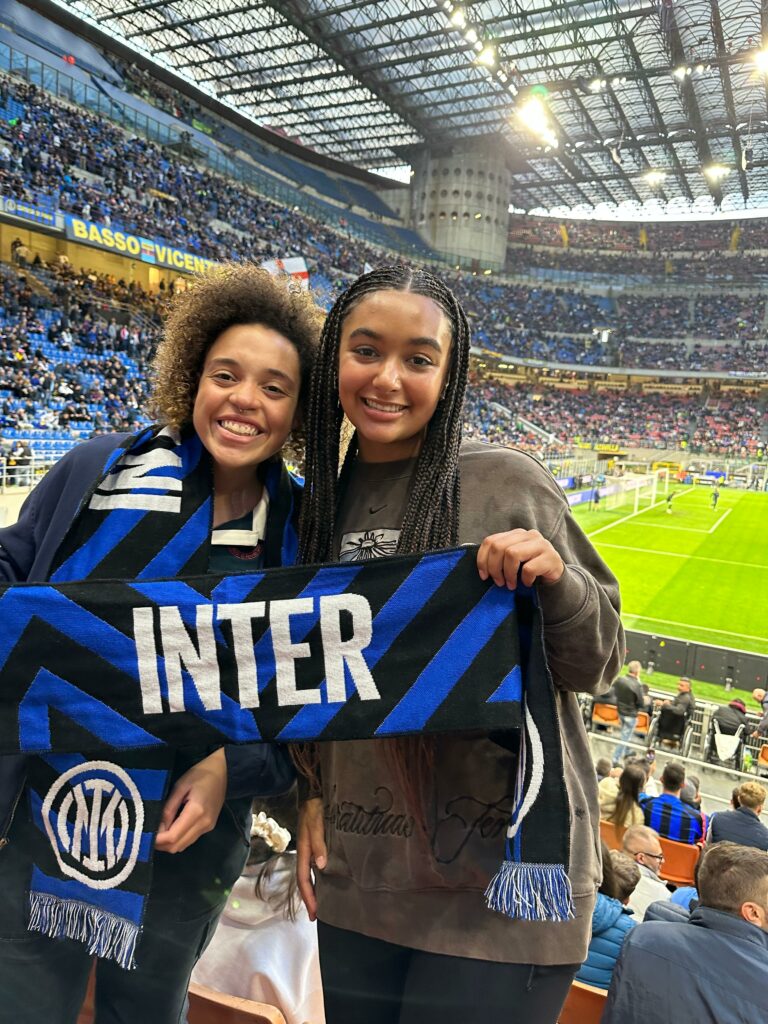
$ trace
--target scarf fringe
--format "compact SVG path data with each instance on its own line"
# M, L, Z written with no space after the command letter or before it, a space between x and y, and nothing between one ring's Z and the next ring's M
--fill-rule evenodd
M575 917L570 880L563 865L519 863L506 859L487 888L485 895L488 908L514 919L537 921L563 922Z
M139 926L118 916L78 901L64 900L46 893L31 891L30 896L30 915L28 928L56 939L66 938L86 943L88 955L115 960L123 969L132 969L136 967L134 956L136 944L141 930Z

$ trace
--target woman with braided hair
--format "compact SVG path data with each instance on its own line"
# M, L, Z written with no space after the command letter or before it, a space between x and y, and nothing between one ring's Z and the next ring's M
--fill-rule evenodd
M568 920L521 921L487 910L483 894L498 865L499 848L512 808L516 752L505 736L466 735L322 743L296 754L305 775L298 844L299 886L311 917L317 917L327 1019L335 1024L448 1024L489 1020L555 1022L578 964L586 957L595 892L601 879L596 782L574 691L604 689L622 664L623 649L617 583L572 518L563 493L539 462L522 452L462 440L462 414L471 340L465 314L449 289L428 272L392 265L362 276L337 300L324 327L310 395L305 496L300 527L300 561L357 560L477 543L479 576L509 588L536 583L545 626L545 647L557 694L565 781L571 809L569 874L575 914ZM344 415L355 429L339 474L341 432Z

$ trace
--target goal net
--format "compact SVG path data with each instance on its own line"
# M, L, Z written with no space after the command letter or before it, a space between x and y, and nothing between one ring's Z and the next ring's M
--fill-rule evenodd
M605 508L613 510L626 510L627 514L636 513L656 503L661 497L665 485L655 474L629 475L610 482L605 489L609 491L604 500Z

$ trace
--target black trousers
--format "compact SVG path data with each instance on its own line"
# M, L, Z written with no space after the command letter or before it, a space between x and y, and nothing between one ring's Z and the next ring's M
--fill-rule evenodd
M374 939L318 922L318 937L327 1024L489 1024L555 1024L579 965L543 966L499 963L428 953Z

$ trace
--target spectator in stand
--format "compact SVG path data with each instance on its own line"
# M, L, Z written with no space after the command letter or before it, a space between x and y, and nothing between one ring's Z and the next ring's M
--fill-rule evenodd
M706 838L707 844L711 844L728 841L762 850L768 852L768 829L760 820L766 797L766 789L758 783L749 781L741 785L737 792L738 805L732 810L718 812L712 816Z
M669 707L675 712L683 716L687 720L691 718L695 709L695 699L692 691L691 680L684 676L679 679L678 688L678 692L672 700L665 700L661 702L663 706Z
M610 759L604 757L598 759L595 765L596 773L598 784L611 775L612 767Z
M726 706L719 706L713 714L713 720L718 724L721 734L732 736L736 735L740 727L744 726L744 735L746 735L747 717L746 706L742 698L735 698Z
M700 902L685 923L653 922L640 925L627 935L611 984L601 1024L683 1024L710 1021L720 1024L751 1024L768 1019L768 853L722 842L707 850L701 861L698 874Z
M761 719L756 729L752 733L753 738L764 737L768 734L768 694L764 688L755 688L752 692L752 697L761 706Z
M619 829L644 823L644 815L639 802L646 778L644 767L635 762L626 765L618 779L610 776L602 780L598 786L598 794L601 818L612 823Z
M606 844L601 842L603 875L592 917L592 931L586 959L576 974L576 980L603 989L609 989L612 974L626 936L637 924L627 903L640 879L640 871L631 857L619 851L610 851Z
M641 877L629 900L629 904L638 921L642 920L648 906L655 901L668 899L670 895L665 883L660 879L659 874L664 857L658 835L653 829L643 825L636 825L626 829L622 842L622 848L638 865Z
M697 811L701 811L701 805L700 780L698 776L688 773L680 795L682 801L692 807Z
M254 801L251 834L251 852L242 874L234 885L213 938L192 972L192 981L229 994L276 1006L281 1010L288 1024L324 1024L324 1013L317 941L317 925L309 920L297 891L295 842L297 823L296 788L281 797Z
M638 758L639 763L643 765L645 771L646 779L643 791L644 796L652 797L660 795L661 791L658 780L654 777L656 766L656 757L654 749L648 749L643 757Z
M702 841L705 833L703 817L699 811L681 801L680 795L685 779L685 770L682 764L672 761L666 764L662 773L662 794L654 798L645 798L642 803L646 824L655 830L660 836L676 841L693 845Z
M615 765L621 764L630 748L627 744L633 739L638 712L644 708L644 696L640 680L641 662L634 660L627 665L625 674L616 679L612 687L613 692L616 698L617 707L621 723L619 742L613 753L613 761Z

